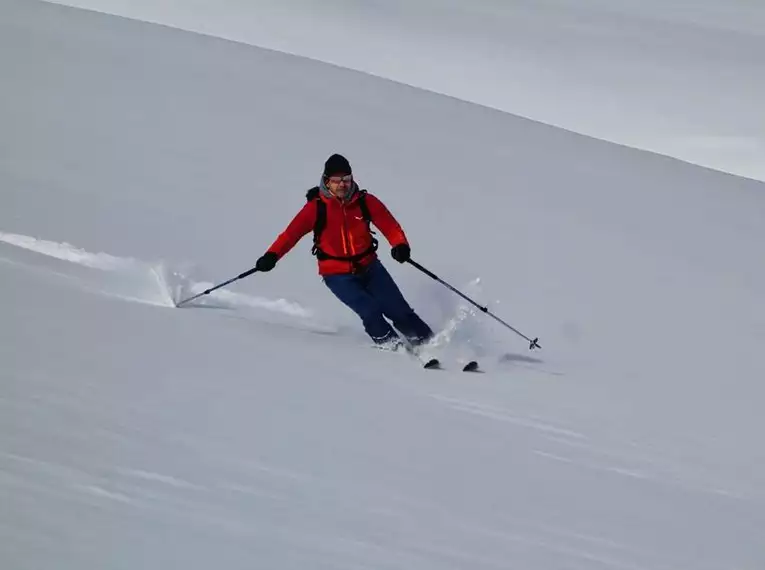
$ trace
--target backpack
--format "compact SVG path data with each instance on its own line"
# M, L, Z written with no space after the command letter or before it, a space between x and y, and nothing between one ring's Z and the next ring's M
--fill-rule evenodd
M378 242L373 236L372 243L368 249L361 253L351 256L333 256L326 253L320 249L319 244L320 237L326 226L326 205L320 197L320 188L316 186L307 191L306 196L307 202L316 201L316 219L314 225L314 230L313 245L311 253L316 256L318 260L324 260L328 259L344 261L348 261L355 264L362 259L378 249ZM367 189L358 189L359 197L359 204L363 218L371 234L374 234L370 227L371 217L366 201Z

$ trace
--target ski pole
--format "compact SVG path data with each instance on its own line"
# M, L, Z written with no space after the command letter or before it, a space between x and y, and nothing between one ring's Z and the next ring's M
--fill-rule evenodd
M176 304L176 307L180 307L185 304L205 295L207 295L216 290L226 286L236 281L247 277L258 271L257 268L253 268L245 272L244 272L237 276L222 283L184 300Z
M409 258L408 262L422 272L443 285L453 292L473 305L483 312L497 321L530 343L529 349L541 348L538 342L538 338L531 339L488 310L488 308L479 304L475 301L458 290L418 263Z

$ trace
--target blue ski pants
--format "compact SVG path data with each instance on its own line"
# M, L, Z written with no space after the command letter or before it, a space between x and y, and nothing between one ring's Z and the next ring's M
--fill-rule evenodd
M389 319L397 330L407 338L409 342L416 345L426 341L433 335L432 330L415 312L408 304L391 276L379 260L375 259L362 273L350 274L327 275L322 279L335 296L357 314L361 319L365 330L375 343L381 344L400 339L385 317Z

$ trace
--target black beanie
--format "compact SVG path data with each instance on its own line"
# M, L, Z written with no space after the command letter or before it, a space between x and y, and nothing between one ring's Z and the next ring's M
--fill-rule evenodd
M346 158L339 154L334 154L329 157L325 163L323 177L329 177L335 175L347 175L352 174L351 166Z

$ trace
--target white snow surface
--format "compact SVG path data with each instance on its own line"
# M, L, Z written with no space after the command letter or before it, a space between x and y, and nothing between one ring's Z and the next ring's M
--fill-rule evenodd
M755 0L320 0L55 0L62 3L158 23L321 60L460 98L602 139L655 152L738 175L765 180L765 2Z
M765 197L764 184L552 127L500 111L317 61L177 29L38 1L0 1L0 569L473 569L758 570L765 566L765 451L762 444L765 322ZM173 302L249 269L304 201L303 191L317 182L324 159L335 150L348 154L359 182L383 199L407 230L415 259L542 343L538 352L410 266L398 266L381 246L381 257L419 313L452 340L432 351L444 359L446 371L425 371L409 356L371 350L356 317L335 300L317 277L308 237L269 274L257 274L179 310ZM758 34L756 15L732 21L721 7L719 17L699 17L698 25L749 38ZM484 374L459 373L457 360L478 355ZM448 66L455 52L422 37ZM719 108L735 119L746 105ZM671 9L651 21L677 22ZM306 12L295 10L296 31Z

